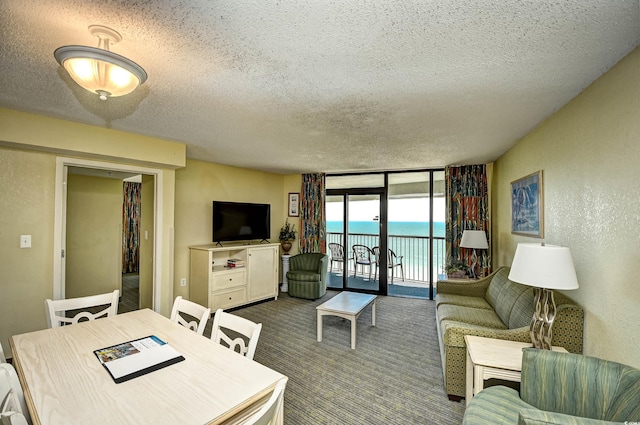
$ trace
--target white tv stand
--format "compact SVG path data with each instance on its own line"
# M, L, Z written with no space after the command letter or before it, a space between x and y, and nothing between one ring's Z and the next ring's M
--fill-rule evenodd
M190 251L190 300L210 308L214 312L217 308L227 309L271 298L277 299L278 293L278 286L279 264L278 257L280 244L274 243L250 245L237 245L217 246L213 244L193 246L189 247ZM229 268L226 261L231 258L244 260L245 267Z

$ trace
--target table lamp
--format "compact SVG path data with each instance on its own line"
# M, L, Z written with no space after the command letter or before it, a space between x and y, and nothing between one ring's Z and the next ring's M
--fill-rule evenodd
M556 313L556 307L553 294L553 289L564 290L573 290L579 287L570 250L568 247L530 243L519 243L516 250L508 278L512 281L534 287L534 295L535 309L531 324L530 332L533 345L536 348L551 350L552 328Z
M477 277L476 271L477 259L476 249L487 249L488 245L487 238L484 230L464 230L460 243L460 247L473 249L472 258L472 277L475 278Z

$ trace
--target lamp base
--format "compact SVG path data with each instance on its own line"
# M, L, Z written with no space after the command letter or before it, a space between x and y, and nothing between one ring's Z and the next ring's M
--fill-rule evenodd
M534 288L535 311L531 322L530 331L531 339L534 347L541 349L551 350L552 328L556 313L556 307L552 290L544 288Z

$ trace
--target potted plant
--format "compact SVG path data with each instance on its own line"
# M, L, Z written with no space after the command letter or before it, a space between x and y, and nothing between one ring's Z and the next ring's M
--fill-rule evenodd
M445 268L446 273L448 278L461 278L465 277L467 272L468 266L463 262L456 259L450 259Z
M280 242L285 255L288 254L292 246L292 241L295 241L296 235L295 224L291 225L287 219L284 224L280 230L279 237Z

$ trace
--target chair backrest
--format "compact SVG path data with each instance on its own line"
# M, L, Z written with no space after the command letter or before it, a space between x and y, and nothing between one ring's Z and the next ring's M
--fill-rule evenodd
M47 315L47 320L49 328L53 328L70 324L75 324L81 321L94 320L101 317L115 316L117 314L119 294L119 290L114 290L113 292L104 294L67 299L55 300L45 299L45 308ZM66 317L66 310L82 310L72 317ZM99 306L107 306L103 309L98 309Z
M250 417L244 422L244 425L275 425L278 413L283 402L285 389L288 378L285 377L278 382L269 400L262 406L260 410Z
M331 252L331 256L333 260L340 261L344 260L344 249L342 245L337 243L329 243L328 246Z
M640 421L640 370L623 364L593 357L576 354L526 348L523 352L522 367L521 399L539 409L575 416L614 422L625 422L632 423Z
M0 363L6 363L6 357L5 357L3 349L1 343L0 344Z
M257 324L247 319L225 312L221 308L215 312L211 335L211 339L215 342L228 346L232 350L238 352L248 358L253 359L262 327L261 323ZM222 327L228 331L223 331Z
M354 259L357 261L365 260L370 262L371 260L372 252L370 248L364 245L359 245L357 244L352 246L352 250L354 254Z
M14 367L10 364L6 363L2 363L0 366L0 412L3 413L15 412L22 413L30 422L30 417L28 412L24 394Z
M26 418L22 413L10 411L1 414L1 421L2 425L30 425Z
M170 319L173 321L194 331L199 335L203 335L207 322L210 316L210 309L188 300L183 299L182 296L177 296L174 302ZM183 315L185 314L196 320L191 320Z
M388 266L391 267L392 267L399 264L397 255L392 249L388 249Z
M380 262L380 247L378 246L376 246L371 249L373 256L374 254L376 264L379 264Z

